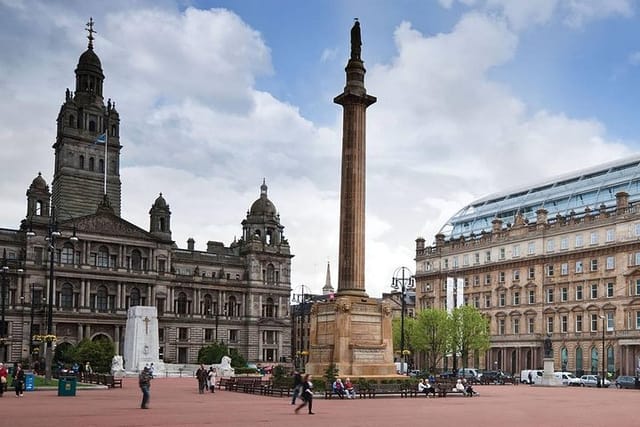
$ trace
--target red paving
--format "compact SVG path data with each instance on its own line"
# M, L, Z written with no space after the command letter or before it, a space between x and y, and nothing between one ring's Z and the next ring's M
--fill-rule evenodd
M640 426L640 420L636 412L640 396L640 390L626 390L587 388L544 388L525 386L477 386L480 397L468 398L457 396L436 399L387 397L374 399L332 400L315 399L314 404L315 415L300 414L295 416L289 399L222 391L199 395L194 378L153 379L151 393L151 410L139 410L141 396L135 379L125 379L124 389L102 390L78 390L76 397L58 397L56 391L39 391L28 393L17 399L13 393L8 391L0 401L0 426L28 426L51 425L57 427L86 426L185 426L212 425L228 427L239 426L287 426L382 427L430 425L435 422L443 426L582 426Z

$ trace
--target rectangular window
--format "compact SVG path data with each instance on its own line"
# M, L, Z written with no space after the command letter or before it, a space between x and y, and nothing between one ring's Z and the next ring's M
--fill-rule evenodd
M469 287L469 279L470 278L466 277L464 279L464 284L465 288Z
M578 248L582 247L583 245L583 236L580 234L579 234L575 236L575 247Z
M582 332L583 328L582 324L583 322L582 315L578 315L580 314L576 315L576 332Z
M565 315L564 314L561 318L561 332L566 333L568 332L568 317Z
M457 268L459 267L458 258L457 256L454 256L452 260L452 262L453 268Z
M504 307L505 305L506 297L505 293L500 293L499 296L499 305L500 307Z
M568 299L568 289L567 287L563 287L562 289L561 287L561 300L562 302L566 302Z
M636 224L635 225L635 236L640 236L640 223Z
M469 264L469 256L470 255L466 254L464 255L463 256L463 266L468 266Z
M444 269L448 269L449 267L449 263L448 259L444 259Z
M505 333L505 322L504 318L500 318L499 320L498 318L498 334L500 335L504 335Z
M553 288L547 288L545 294L546 292L546 302L549 303L553 303L554 301L554 295Z
M553 333L554 328L553 321L553 317L547 317L547 333Z
M504 247L499 249L499 254L500 260L504 260L506 257L506 251Z
M640 279L638 279L637 281L636 279L636 284L635 295L640 295Z
M520 303L520 293L518 292L514 292L513 297L513 305L519 305Z
M513 270L513 280L515 281L519 281L520 279L520 271L518 270Z
M563 250L567 250L568 248L568 238L564 237L560 239L560 249Z
M481 308L480 307L480 297L476 295L473 300L474 300L474 307L477 309Z
M615 240L615 230L613 229L607 229L606 232L606 241L607 243L616 241Z
M583 271L583 261L579 260L581 261L576 261L575 266L575 273L582 273Z
M228 331L229 335L229 342L238 342L238 330L232 329L231 329Z
M479 275L475 275L473 281L474 286L479 286L480 284L480 280Z
M607 297L610 298L614 297L614 283L610 283L612 282L608 283L607 284Z
M499 283L504 283L505 281L505 272L501 271L500 273L499 271Z
M513 321L513 333L515 334L519 334L520 332L520 319L516 318L514 318Z
M178 339L182 341L184 341L188 340L188 336L189 328L178 328Z
M491 306L491 295L487 294L486 296L485 294L485 308L490 308Z
M599 240L598 236L598 232L594 231L590 233L590 243L591 245L595 245L598 244L598 240Z
M512 248L512 256L515 257L519 257L520 255L520 246L518 245L514 245Z
M535 279L535 268L533 267L529 267L528 272L528 279L533 280L531 279Z
M486 274L485 277L485 285L490 285L491 283L491 274Z
M479 253L475 253L474 256L474 262L475 264L479 264L480 262L480 255Z
M491 251L486 251L485 254L485 262L490 262L491 260Z
M160 273L164 273L166 268L166 260L162 259L159 259L158 262L158 272Z
M576 300L578 300L578 301L583 299L583 285L577 285L576 288Z
M546 276L548 277L552 277L554 274L554 265L552 264L550 264L546 266Z
M568 263L562 263L561 266L561 275L564 276L568 275Z
M553 252L555 249L555 241L551 239L547 241L547 252Z
M608 312L606 313L607 331L612 331L615 329L615 325L614 314L613 312Z
M639 330L640 330L640 311L637 311L636 314L636 329Z
M534 255L535 253L535 242L529 242L528 245L528 255Z
M528 318L528 332L529 334L533 334L535 331L535 319L533 318Z
M598 315L596 314L591 314L590 317L591 321L590 322L590 328L591 332L596 332L598 329Z
M528 303L531 304L535 304L535 291L533 290L529 290L528 293Z
M211 329L208 328L204 330L205 341L209 342L212 341L213 341L214 331L215 330Z
M608 256L606 259L606 270L613 270L615 267L615 257L613 256Z
M596 284L591 284L590 295L592 300L593 299L597 299L598 295L598 285Z
M595 272L598 271L598 260L596 259L592 259L590 262L590 270L591 272Z
M640 266L640 252L636 252L638 253L635 253L635 261L634 265L636 266Z

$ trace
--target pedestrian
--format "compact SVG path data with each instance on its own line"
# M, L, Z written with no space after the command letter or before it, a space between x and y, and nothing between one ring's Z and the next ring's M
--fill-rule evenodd
M16 397L23 397L23 390L24 386L25 376L21 363L16 363L14 368L13 379L13 383L15 390Z
M203 394L207 383L208 376L206 368L205 369L204 364L200 364L199 368L196 372L196 376L198 383L198 388L199 394Z
M153 361L150 365L149 372L151 376L151 378L154 378L155 372L155 367Z
M530 385L533 384L533 380L532 373L531 370L528 374L528 382Z
M207 372L208 377L207 381L208 387L211 393L214 393L215 391L216 374L214 369L213 366L210 366L208 373Z
M145 366L141 373L139 375L139 386L142 392L142 396L141 409L149 409L148 405L150 398L150 382L152 378L149 367Z
M2 397L5 389L7 386L8 371L7 370L3 363L0 363L0 397Z
M313 390L313 384L311 381L311 374L306 374L303 379L302 388L301 398L303 399L303 403L296 407L295 411L296 415L300 409L308 405L308 413L312 415L315 413L312 411L313 393L312 388Z
M293 393L291 405L295 405L296 401L296 400L300 395L302 388L302 377L300 373L296 370L293 374Z

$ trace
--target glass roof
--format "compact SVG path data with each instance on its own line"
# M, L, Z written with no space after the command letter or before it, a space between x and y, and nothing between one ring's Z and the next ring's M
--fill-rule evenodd
M615 205L615 193L622 191L628 192L630 203L640 199L640 155L636 155L588 169L568 174L533 185L487 196L477 200L466 206L450 218L440 231L447 239L468 236L473 232L476 236L483 231L491 231L493 219L498 218L505 224L513 224L515 215L519 211L529 222L535 222L537 209L543 208L548 211L548 216L567 215L572 211L583 214L585 208L597 209L602 205L610 207Z

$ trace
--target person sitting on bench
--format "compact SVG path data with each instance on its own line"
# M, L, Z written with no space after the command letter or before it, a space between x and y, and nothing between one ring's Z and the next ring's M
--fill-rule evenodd
M343 400L345 393L344 386L340 378L338 378L334 381L333 386L333 392L337 394L341 400L342 398Z

